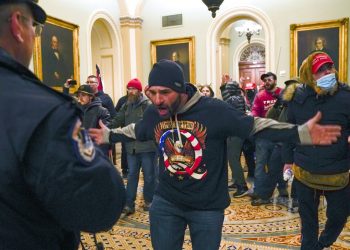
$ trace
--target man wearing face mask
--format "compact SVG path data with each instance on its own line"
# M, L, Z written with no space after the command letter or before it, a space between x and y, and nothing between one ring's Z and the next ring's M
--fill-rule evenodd
M330 247L340 234L347 220L349 213L349 200L350 195L349 178L349 149L348 142L350 114L350 88L346 85L339 82L333 60L324 52L315 52L305 59L300 69L300 79L303 84L296 88L288 101L288 122L300 124L310 118L318 111L322 111L323 116L320 124L336 123L342 127L342 134L338 142L328 146L290 146L286 153L286 163L292 165L295 178L296 191L299 203L299 209L302 225L301 231L302 235L301 250L318 250ZM327 220L323 232L318 236L319 229L318 218L318 208L321 194L325 196L327 203Z

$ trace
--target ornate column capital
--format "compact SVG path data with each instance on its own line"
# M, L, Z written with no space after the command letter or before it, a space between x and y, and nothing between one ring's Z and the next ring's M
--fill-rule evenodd
M125 17L120 17L120 23L121 27L137 28L141 28L142 27L143 19L139 18Z
M228 45L226 46L230 45L230 43L231 39L227 38L220 38L219 43L221 45Z

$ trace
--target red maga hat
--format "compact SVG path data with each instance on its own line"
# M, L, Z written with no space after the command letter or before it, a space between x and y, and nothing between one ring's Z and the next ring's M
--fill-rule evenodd
M325 53L318 53L313 57L312 64L312 72L314 75L318 71L320 67L327 63L329 63L334 64L333 60L330 57L330 56Z

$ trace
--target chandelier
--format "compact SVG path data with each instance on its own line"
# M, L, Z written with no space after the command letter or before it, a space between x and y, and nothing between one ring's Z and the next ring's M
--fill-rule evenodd
M214 19L216 15L216 11L217 11L224 0L202 0L202 1L208 8L208 10L212 12L212 16Z
M250 43L251 37L254 35L260 35L260 33L262 29L261 25L258 24L254 22L250 21L246 21L242 26L235 27L236 32L237 32L239 37L243 36L243 34L247 34L246 35L248 42L249 43Z

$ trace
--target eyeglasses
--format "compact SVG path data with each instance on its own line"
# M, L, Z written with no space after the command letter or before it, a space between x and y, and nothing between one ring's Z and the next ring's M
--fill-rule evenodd
M96 84L98 82L94 81L86 81L86 84Z
M31 24L34 29L35 36L38 37L41 35L44 25L38 22L33 19ZM25 21L30 22L30 19L28 17L21 15L19 16ZM11 19L12 18L9 18L9 22Z
M44 25L38 22L33 19L32 21L32 25L34 28L35 36L38 37L41 35ZM22 20L28 21L29 23L30 19L22 15L20 17L24 19Z

